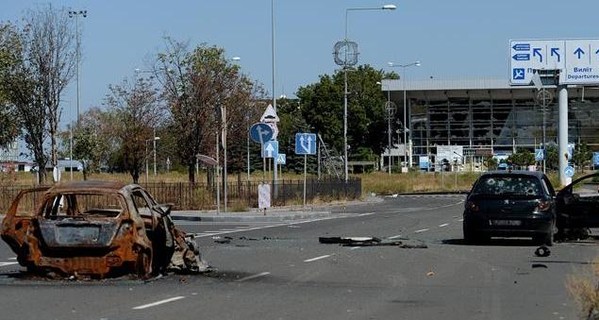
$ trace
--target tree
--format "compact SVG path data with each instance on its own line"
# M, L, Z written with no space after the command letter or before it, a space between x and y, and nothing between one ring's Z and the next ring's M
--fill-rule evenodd
M245 132L247 123L246 116L248 108L254 105L256 89L256 85L245 76L241 74L238 67L225 58L223 49L202 44L189 52L187 44L167 38L166 45L166 52L158 55L157 65L155 69L157 76L163 87L166 100L170 109L171 119L170 128L178 138L177 152L181 160L186 165L190 182L195 182L195 167L198 155L216 155L215 144L217 134L221 135L219 141L229 140L225 132L238 143L245 142Z
M584 142L578 144L574 150L573 155L572 154L574 164L581 169L581 172L584 173L584 167L591 164L593 153L589 146Z
M387 129L387 123L385 119L385 98L377 82L384 78L392 78L398 76L393 74L386 74L381 70L376 70L366 64L348 72L348 145L350 149L350 157L359 160L372 160L374 155L379 155L386 146L388 138L384 133ZM322 136L323 140L331 147L341 153L343 152L344 143L343 139L344 89L344 73L341 69L332 76L322 75L318 83L299 88L297 94L302 106L301 111L306 123Z
M527 167L527 166L535 164L536 160L534 155L530 150L526 149L518 149L516 153L513 154L508 157L508 163L511 162L511 163L520 167Z
M46 138L50 137L51 152L49 157L53 166L57 165L57 142L56 138L60 116L60 102L61 94L73 77L75 68L75 48L74 37L71 28L71 23L65 10L56 10L50 4L37 10L30 10L24 19L24 25L19 32L20 44L20 52L16 55L17 63L4 72L4 89L10 102L15 108L24 130L24 136L27 147L32 153L39 170L38 182L43 183L46 178L45 167L47 163L48 156L44 150Z
M114 134L120 126L115 110L104 111L96 107L88 110L81 115L79 123L71 123L66 130L60 133L60 137L62 141L62 149L60 153L62 157L80 160L83 164L83 176L86 181L89 172L97 172L103 167L112 167L117 166L118 161L112 157L122 158L118 156L122 145Z
M108 87L110 92L107 96L105 104L116 121L111 122L114 126L113 135L117 138L122 158L122 166L131 176L134 183L139 183L139 178L148 156L148 144L153 141L154 131L164 119L165 114L164 107L161 103L161 96L150 79L138 78L132 83L125 79L120 85L112 85Z
M6 86L10 80L9 77L10 72L19 61L20 50L21 44L18 31L16 27L9 23L4 24L0 24L0 147L6 147L16 139L19 133L19 122L17 118L17 114L15 109L9 100L9 88Z

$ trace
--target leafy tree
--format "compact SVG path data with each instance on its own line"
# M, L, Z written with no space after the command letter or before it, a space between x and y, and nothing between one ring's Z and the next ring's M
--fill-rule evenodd
M508 163L511 162L511 163L520 167L526 167L530 165L534 165L535 163L535 157L533 153L527 149L519 148L517 152L513 154L508 157Z
M387 144L387 135L382 134L387 131L387 123L385 119L385 97L377 83L390 76L367 65L362 65L347 73L348 79L348 143L350 159L363 160L372 160L374 156L380 154ZM320 82L299 88L297 95L301 102L302 115L306 123L319 133L330 148L337 150L341 155L344 145L343 135L344 95L344 70L339 70L333 76L325 75L320 76Z
M219 147L228 148L222 142L237 144L236 149L241 149L241 145L246 143L247 116L254 117L254 112L247 112L257 105L252 101L257 101L256 93L261 91L255 89L257 85L241 73L238 66L226 59L223 49L202 44L189 52L187 44L167 39L165 52L158 55L156 74L164 89L165 96L170 109L171 118L170 129L179 139L176 149L181 161L187 166L189 182L195 182L195 167L198 154L216 155L215 144L217 134L221 135Z
M154 131L164 119L164 107L161 103L160 94L149 79L139 78L132 83L124 79L121 84L109 86L110 92L107 96L105 104L115 118L113 135L117 137L122 159L121 167L130 174L134 183L139 183L139 178L148 156L148 144L154 141Z
M21 45L18 31L16 27L9 23L0 24L0 147L6 147L15 140L19 132L18 120L16 111L9 99L9 88L6 86L10 80L9 76L10 72L19 61L20 49Z
M593 153L589 146L584 142L581 143L577 144L576 148L574 149L573 160L576 166L580 168L583 173L584 173L584 167L591 164Z
M57 141L58 125L60 118L60 104L61 94L73 77L75 68L75 45L71 25L66 10L56 10L49 4L36 10L29 10L24 19L24 25L18 33L20 41L18 46L19 52L13 56L17 62L3 71L3 89L8 100L15 108L24 130L24 138L27 148L32 152L39 169L38 182L43 183L46 179L45 167L49 156L45 152L45 141L49 136L51 152L49 157L53 165L57 165Z

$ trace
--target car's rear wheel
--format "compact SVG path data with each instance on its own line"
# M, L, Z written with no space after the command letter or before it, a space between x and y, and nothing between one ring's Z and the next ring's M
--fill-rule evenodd
M484 238L479 231L474 230L474 228L465 223L463 225L463 232L464 240L466 244L477 244L483 242Z
M136 266L136 274L142 279L147 279L151 276L152 268L152 262L151 253L147 250L140 250L137 257Z

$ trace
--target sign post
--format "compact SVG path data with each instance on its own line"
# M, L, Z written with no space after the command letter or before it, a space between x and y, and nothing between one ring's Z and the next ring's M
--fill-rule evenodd
M303 205L306 206L306 191L307 169L307 155L316 155L316 145L317 143L316 138L316 134L310 133L296 133L295 140L295 151L296 155L304 155L304 175L303 198Z

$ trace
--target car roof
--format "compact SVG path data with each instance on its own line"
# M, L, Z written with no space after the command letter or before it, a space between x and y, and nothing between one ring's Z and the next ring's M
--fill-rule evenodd
M72 181L60 183L55 185L48 190L49 193L74 192L72 191L89 191L112 192L117 192L125 188L132 189L139 185L133 184L128 184L118 181L89 180L85 180L83 181Z
M521 175L532 176L541 179L544 175L544 173L540 171L515 170L495 170L493 171L489 171L482 174L481 177L493 175L494 176L502 176L517 175Z

